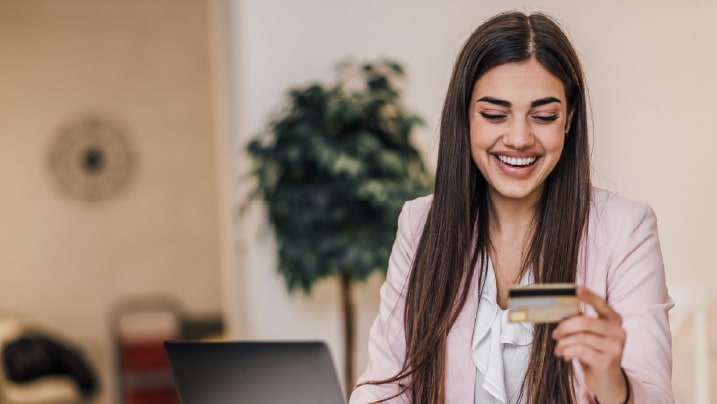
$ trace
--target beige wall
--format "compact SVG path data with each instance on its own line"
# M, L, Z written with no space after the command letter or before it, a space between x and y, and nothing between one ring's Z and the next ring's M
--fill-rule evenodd
M220 313L223 304L220 281L223 252L218 164L214 119L207 1L145 0L138 1L102 0L1 0L0 13L0 312L18 312L58 331L87 349L101 367L104 403L112 387L108 319L111 304L121 297L163 292L177 296L192 313ZM77 201L60 192L51 179L45 163L49 144L59 125L88 111L109 114L127 127L138 161L136 177L125 192L111 200L89 203Z
M463 41L478 23L493 13L512 8L547 11L562 20L581 54L587 73L594 115L594 162L596 183L631 198L649 202L657 211L669 285L680 296L709 295L717 275L712 268L717 260L716 238L717 214L712 205L717 195L714 178L717 162L711 155L717 147L717 124L713 116L717 106L717 82L713 73L717 65L716 29L717 3L699 0L675 1L579 2L565 0L541 1L427 1L238 0L229 2L234 29L230 46L236 80L232 88L240 111L232 129L239 144L261 129L289 86L327 78L333 65L344 57L373 58L386 55L404 62L410 78L405 94L407 104L426 118L429 125L415 136L433 166L435 162L437 123L452 62ZM239 221L239 259L244 270L232 280L242 305L232 308L240 335L253 338L326 338L337 358L341 351L340 328L337 287L333 281L322 283L311 298L288 297L275 268L274 246L258 207L255 214ZM693 402L691 349L684 348L690 337L684 329L675 334L675 390L682 402ZM377 306L378 276L362 287L359 299L362 310L359 337L359 369L365 366L365 336ZM711 381L717 383L717 365L714 352L717 336L712 329L711 365L715 369ZM246 170L246 159L238 160L237 177ZM678 307L686 307L684 300L678 300Z

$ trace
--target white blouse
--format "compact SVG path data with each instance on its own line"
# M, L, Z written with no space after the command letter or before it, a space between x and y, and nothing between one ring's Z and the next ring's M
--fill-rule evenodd
M476 367L475 404L518 404L526 400L519 401L523 380L527 369L531 345L533 338L533 328L532 323L508 323L508 310L501 309L497 302L497 292L496 279L492 263L489 259L484 284L480 299L472 342L472 357ZM521 281L520 285L527 285L533 280L529 270Z

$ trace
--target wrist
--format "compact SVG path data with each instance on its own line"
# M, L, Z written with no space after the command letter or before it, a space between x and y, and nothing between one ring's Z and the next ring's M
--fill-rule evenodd
M612 398L610 399L616 401L599 401L596 396L595 399L596 404L629 404L631 401L631 388L629 378L623 368L620 368L622 378L624 382L624 395L618 393L617 397L625 397L623 398Z

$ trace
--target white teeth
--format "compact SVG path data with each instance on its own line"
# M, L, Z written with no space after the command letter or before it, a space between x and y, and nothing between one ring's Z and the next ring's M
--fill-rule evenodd
M497 158L502 162L509 165L514 166L528 166L534 163L538 159L535 157L520 158L497 155Z

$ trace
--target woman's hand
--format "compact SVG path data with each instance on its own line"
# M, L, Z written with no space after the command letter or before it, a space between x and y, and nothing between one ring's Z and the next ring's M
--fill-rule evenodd
M578 360L583 370L586 384L601 404L621 404L625 402L628 387L622 373L621 366L623 350L625 345L626 334L622 327L622 318L604 299L585 288L577 287L576 294L579 299L593 307L598 315L596 318L580 315L563 320L553 332L553 338L557 341L555 354L567 361Z

